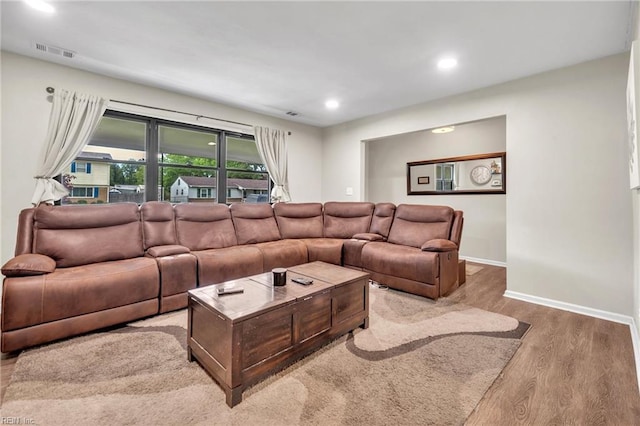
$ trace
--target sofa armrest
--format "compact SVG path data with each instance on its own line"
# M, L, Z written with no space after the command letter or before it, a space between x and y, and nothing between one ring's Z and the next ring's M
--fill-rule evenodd
M458 246L452 241L445 239L433 239L428 241L421 246L421 251L439 252L443 252L454 251L458 249Z
M187 247L179 245L164 245L158 246L151 247L146 251L146 255L150 257L156 258L180 254L190 253L190 251Z
M8 277L15 277L39 275L47 274L53 272L56 268L56 262L50 257L40 254L29 253L19 255L9 260L1 269L2 274Z
M353 236L352 239L358 240L371 241L386 241L386 238L385 238L381 235L374 233L358 233Z

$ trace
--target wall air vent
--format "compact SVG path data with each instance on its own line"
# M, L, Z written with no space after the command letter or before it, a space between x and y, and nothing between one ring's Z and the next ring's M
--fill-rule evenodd
M75 57L76 53L70 50L49 45L42 43L36 42L35 45L36 50L43 52L48 53L67 58L71 59Z
M300 114L292 111L288 111L287 113L286 111L286 115L288 115L294 117L299 115Z

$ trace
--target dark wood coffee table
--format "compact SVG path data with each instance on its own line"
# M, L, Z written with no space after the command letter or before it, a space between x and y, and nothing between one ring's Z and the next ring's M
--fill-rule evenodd
M314 262L287 268L287 285L278 287L272 285L272 276L270 272L246 278L200 288L188 291L188 361L197 360L225 391L227 404L231 407L241 402L243 391L263 378L307 355L328 342L360 326L368 328L369 301L368 274L363 272L322 262ZM217 295L218 286L243 286L244 293ZM306 286L291 282L296 277L312 278L313 284Z

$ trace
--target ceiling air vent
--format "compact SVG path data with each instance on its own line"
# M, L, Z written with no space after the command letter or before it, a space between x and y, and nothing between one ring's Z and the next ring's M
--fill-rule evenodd
M57 47L36 42L35 45L36 50L60 56L71 59L75 57L76 53L67 49Z
M286 115L288 115L294 117L299 115L300 114L292 111L288 111L287 113L286 111Z

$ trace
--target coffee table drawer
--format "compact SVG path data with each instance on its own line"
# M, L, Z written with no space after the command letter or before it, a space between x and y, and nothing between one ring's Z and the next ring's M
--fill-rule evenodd
M243 370L293 346L293 306L286 306L255 317L242 322L242 361L241 365Z
M333 314L335 325L343 322L357 316L366 315L368 310L367 289L367 280L359 280L359 281L338 287L334 288L332 292L333 302Z
M322 293L306 297L296 306L297 316L296 314L297 322L298 336L295 343L302 342L331 328L331 291L329 290Z

